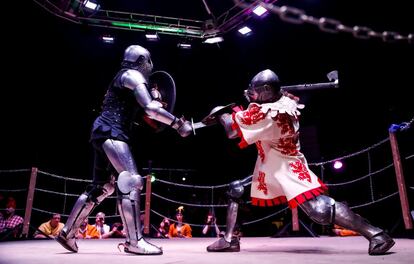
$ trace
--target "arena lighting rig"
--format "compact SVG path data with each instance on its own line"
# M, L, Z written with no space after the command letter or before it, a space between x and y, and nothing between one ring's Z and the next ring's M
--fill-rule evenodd
M219 37L241 25L253 15L253 10L262 2L273 3L277 0L258 1L260 0L253 1L245 6L241 7L235 3L232 7L217 17L211 16L215 19L199 20L153 15L117 11L113 10L104 10L99 5L99 0L33 0L33 1L52 14L59 17L75 23L80 24L98 27L119 29L137 31L154 31L160 34L166 34L184 37L197 38L204 40L215 37ZM207 2L203 0L204 5L208 13L211 14ZM98 7L94 9L86 7L91 3Z

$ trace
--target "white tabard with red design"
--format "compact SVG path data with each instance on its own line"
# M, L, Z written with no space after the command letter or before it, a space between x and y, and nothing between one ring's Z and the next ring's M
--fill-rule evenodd
M241 147L255 143L258 150L258 156L253 175L251 189L252 205L269 206L276 205L282 203L289 202L289 206L293 208L303 202L323 193L326 187L309 168L305 156L300 152L299 135L299 124L298 117L300 113L298 109L302 109L304 106L286 96L282 96L281 99L273 103L259 104L251 103L246 110L238 112L234 115L234 120L242 138Z

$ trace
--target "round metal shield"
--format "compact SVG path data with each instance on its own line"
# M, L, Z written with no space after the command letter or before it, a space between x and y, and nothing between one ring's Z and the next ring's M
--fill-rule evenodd
M171 75L165 71L156 71L151 74L149 78L150 90L155 89L161 97L160 101L163 105L163 106L168 112L173 113L175 107L176 95L176 90L175 83ZM164 130L167 125L157 121L153 120L150 125L154 128L156 132L160 132Z

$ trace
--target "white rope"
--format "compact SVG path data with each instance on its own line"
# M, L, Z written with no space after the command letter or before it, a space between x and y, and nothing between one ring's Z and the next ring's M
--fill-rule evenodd
M207 204L203 205L199 204L188 203L180 201L173 200L160 195L153 192L152 191L152 195L161 199L174 203L184 205L198 207L225 207L228 205L219 205Z
M80 182L87 182L91 183L93 181L91 180L75 178L65 177L55 174L50 173L40 170L38 170L39 174L43 174L49 176L60 179L75 181Z
M354 206L350 207L351 209L363 207L376 203L380 202L392 197L393 196L397 195L399 193L398 191L394 193L384 197L372 202L367 203Z
M21 172L29 172L32 170L30 169L14 169L9 170L0 170L0 173L6 173Z
M330 160L316 163L310 163L307 165L312 166L319 166L331 163L337 160L344 160L351 157L356 156L360 154L364 153L379 146L384 143L389 141L389 138L385 138L385 139L369 147L364 149L357 152L352 153L344 156L335 158Z
M390 140L387 138L367 148L357 152L327 161L316 163L308 163L312 166L322 166L326 164L331 163L336 160L349 158L366 152ZM209 186L199 185L181 184L160 179L156 179L156 181L166 184L181 187L197 189L210 189L212 190L230 186L229 184L225 184ZM173 203L190 206L199 207L208 207L212 208L217 207L227 207L227 204L215 205L212 200L211 204L200 204L188 203L167 198L156 193L152 192L152 195L166 201ZM373 172L369 170L368 174L359 178L346 182L331 184L325 184L329 186L340 186L353 183L375 175L389 168L393 167L393 163L386 166ZM350 207L351 209L363 207L371 205L375 203L381 202L398 194L398 192L389 195L376 200L375 200L371 189L371 197L372 201L367 203L357 205ZM37 171L42 174L60 179L81 182L87 182L91 184L92 180L64 177L56 174L50 173L40 170ZM72 194L64 192L59 192L38 188L34 188L37 191L59 195L75 197L79 197L79 194ZM288 209L286 206L285 208L262 218L243 223L243 225L247 225L259 222L278 214ZM151 168L151 170L144 168L150 171L167 171L170 173L173 171L184 173L192 172L195 170L179 169ZM15 170L0 170L0 173L29 172L32 171L29 169L19 169ZM56 212L48 211L33 207L33 210L51 215ZM27 191L27 187L26 189L18 189L10 190L0 189L1 192L10 192ZM167 218L173 222L177 220L171 219L152 209L150 211L159 216ZM113 215L107 215L106 217L111 218L120 217L118 213ZM403 159L408 160L414 157L413 153ZM188 223L193 226L204 226L201 224ZM117 196L111 196L107 198L117 199ZM414 187L410 186L409 189L414 190ZM63 216L67 217L67 214L60 214ZM225 225L218 225L221 227L225 227ZM141 195L145 195L145 193L141 193ZM251 201L246 202L251 204ZM141 211L142 214L145 211Z
M230 184L225 184L212 186L196 185L192 185L176 183L164 180L158 179L156 179L156 181L167 184L182 187L191 188L208 189L221 188L230 186L228 185Z
M381 172L389 168L394 166L393 164L389 164L389 165L376 171L361 177L350 181L340 183L330 184L325 184L328 186L339 186L349 184L360 181L368 177L372 176Z
M0 189L0 192L18 192L27 191L27 188L23 189Z

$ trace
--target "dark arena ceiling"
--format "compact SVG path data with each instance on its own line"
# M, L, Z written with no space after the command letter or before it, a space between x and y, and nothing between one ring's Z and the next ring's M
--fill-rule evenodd
M304 147L311 161L319 161L323 155L326 159L360 150L385 138L390 124L411 120L414 115L414 104L409 94L413 87L412 80L414 65L414 15L408 1L397 0L392 2L374 1L282 0L272 1L196 0L96 0L100 7L97 11L85 10L83 0L35 0L21 2L7 1L12 6L9 10L19 10L20 23L11 23L6 27L5 50L15 55L6 60L5 81L14 80L9 89L3 89L6 102L0 105L7 128L2 130L2 138L8 139L4 145L4 167L36 164L40 166L89 171L91 159L88 139L90 126L99 108L105 89L118 69L123 50L130 44L141 44L151 51L156 69L166 70L174 77L177 87L176 114L199 121L214 107L232 102L244 103L242 94L254 74L265 68L274 69L285 85L327 82L326 73L338 69L340 88L298 93L305 105L302 119ZM146 151L142 159L168 160L165 166L191 166L213 158L224 164L235 152L218 128L206 128L189 140L177 139L177 134L166 132L161 136L156 134L158 146L167 146L160 152L154 151L147 141L142 146ZM252 14L251 9L260 3L268 9L268 14L260 18ZM148 29L160 34L160 42L147 42L143 36ZM183 38L194 44L191 50L178 50L177 45ZM224 42L211 45L203 43L208 37L223 36ZM254 31L248 36L241 36L236 29L246 24ZM113 44L101 43L102 35L115 36ZM179 156L170 141L179 144Z

